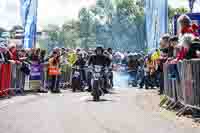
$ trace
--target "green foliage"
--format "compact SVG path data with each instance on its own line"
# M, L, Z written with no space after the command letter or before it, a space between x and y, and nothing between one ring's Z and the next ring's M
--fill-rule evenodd
M48 25L44 30L44 32L47 32L48 36L48 48L51 49L56 46L60 47L75 48L80 46L80 22L77 20L70 20L72 21L67 21L60 27L56 25ZM40 42L44 42L44 40L40 40Z
M183 7L177 8L173 8L169 6L168 9L168 13L169 11L168 15L170 20L173 19L174 16L178 14L184 14L189 12L189 10L187 8Z
M131 43L127 43L128 48L129 47L132 46L134 50L136 48L142 49L145 48L145 25L144 4L144 0L115 0L116 7L117 9L117 13L119 17L120 22L122 27L124 27L125 31L119 31L123 33L123 34L125 33L130 36L130 35L135 37L131 40L132 44L133 45L128 45ZM131 29L132 29L132 31L128 30ZM129 33L125 32L128 31L129 31Z
M144 43L145 45L145 32L144 9L144 0L97 0L97 5L92 7L86 8L82 8L79 12L79 20L71 20L67 21L60 27L54 25L50 25L45 29L48 33L50 41L57 42L59 46L63 46L72 48L79 47L89 48L90 47L94 47L101 42L105 47L109 47L123 49L135 49L139 48L141 49L145 48Z
M61 38L62 41L63 39L64 45L65 47L76 48L76 47L80 47L80 23L79 21L71 20L73 21L68 21L63 24L61 34L60 32Z
M168 29L171 34L173 29L172 28L173 21L173 17L178 14L184 14L189 12L189 10L187 8L183 7L177 8L173 8L170 6L168 6L168 11L169 25L168 27L170 28Z

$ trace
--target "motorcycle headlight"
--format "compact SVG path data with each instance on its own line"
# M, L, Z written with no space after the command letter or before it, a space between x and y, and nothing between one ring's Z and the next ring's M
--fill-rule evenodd
M95 72L99 72L97 73L101 72L101 68L95 67Z

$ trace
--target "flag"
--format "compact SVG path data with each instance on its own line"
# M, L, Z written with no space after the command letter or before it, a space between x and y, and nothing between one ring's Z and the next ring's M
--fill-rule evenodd
M37 14L38 0L21 0L21 16L24 29L24 40L23 42L24 48L33 48L35 43L36 43L37 25Z
M147 42L148 48L157 48L159 44L159 39L163 34L167 33L168 12L168 4L167 0L145 0L145 16L146 28Z

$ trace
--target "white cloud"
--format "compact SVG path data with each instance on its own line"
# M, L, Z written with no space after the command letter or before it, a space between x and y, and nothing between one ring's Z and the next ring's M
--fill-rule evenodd
M96 0L38 0L39 4L38 11L38 23L39 27L42 27L48 24L61 24L68 19L76 19L79 11L83 6L94 5ZM0 27L1 27L9 28L17 24L21 24L20 9L20 5L19 0L0 0ZM169 4L173 7L182 7L180 6L188 7L188 0L168 0ZM200 8L197 3L195 6L195 10L199 9L200 11Z
M184 7L188 8L189 4L188 5L188 0L168 0L168 4L174 8L183 7Z
M0 9L1 7L0 12L0 26L2 27L9 28L13 25L19 24L20 22L20 15L17 15L20 13L18 7L18 1L16 0L0 0L0 6L1 4Z

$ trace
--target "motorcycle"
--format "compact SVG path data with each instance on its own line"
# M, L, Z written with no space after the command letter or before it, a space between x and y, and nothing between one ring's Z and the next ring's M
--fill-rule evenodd
M77 90L84 91L84 88L82 78L82 70L79 66L76 66L72 67L72 85L71 83L72 87L72 91L75 92L76 92Z
M100 99L100 95L101 97L104 93L103 89L105 88L104 86L105 80L104 76L105 72L105 68L104 70L103 66L101 66L95 65L92 69L92 81L91 79L92 91L93 101L99 101Z

